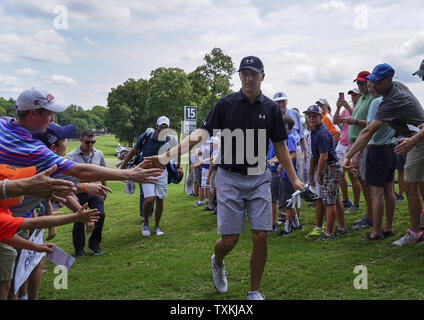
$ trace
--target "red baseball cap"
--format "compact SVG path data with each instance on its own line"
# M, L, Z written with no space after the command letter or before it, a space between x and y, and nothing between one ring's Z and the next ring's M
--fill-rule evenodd
M0 165L0 180L4 180L6 179L13 180L27 178L34 176L36 173L36 167L32 166L33 167L18 168L7 165ZM16 205L20 203L23 197L16 197L9 199L0 199L0 207L7 209L12 206Z
M360 81L367 81L367 78L366 77L371 74L370 72L366 71L362 71L357 75L356 79L353 80L353 82Z

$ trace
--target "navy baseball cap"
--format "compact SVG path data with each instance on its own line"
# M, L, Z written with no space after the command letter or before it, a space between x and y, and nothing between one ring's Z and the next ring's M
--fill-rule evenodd
M71 138L75 135L76 129L74 124L67 125L63 126L58 125L55 123L50 123L48 127L45 132L36 132L32 134L33 139L37 139L41 141L48 147L55 143L60 139Z
M243 69L250 69L256 72L261 73L259 72L264 72L264 66L262 62L258 57L253 56L249 56L242 59L240 65L238 72L242 70Z
M417 75L421 77L424 77L424 60L423 60L420 66L419 70L412 74L413 75Z
M368 80L373 81L379 81L386 78L391 78L395 75L395 71L389 64L383 63L385 64L380 64L375 67L370 75L366 77Z
M307 115L307 114L311 113L315 113L321 115L322 115L322 113L321 109L318 105L314 104L315 105L311 105L306 111L302 112Z

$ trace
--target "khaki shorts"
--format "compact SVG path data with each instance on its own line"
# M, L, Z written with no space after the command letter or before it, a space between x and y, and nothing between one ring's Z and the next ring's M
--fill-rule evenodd
M415 145L408 153L406 159L404 170L404 177L405 181L412 182L424 182L424 139Z
M215 189L216 187L215 182L215 178L217 171L218 170L212 170L211 176L210 179L210 191L211 193L215 193Z
M14 271L16 256L17 258L17 253L15 249L13 247L0 243L0 281L8 281L13 279L13 275Z

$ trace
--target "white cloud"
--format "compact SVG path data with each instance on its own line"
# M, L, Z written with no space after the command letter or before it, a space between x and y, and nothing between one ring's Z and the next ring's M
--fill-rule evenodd
M62 75L52 75L50 78L54 84L62 85L66 85L77 86L78 84L74 78Z
M331 1L327 2L321 3L315 7L316 10L328 14L334 14L346 12L348 9L348 7L341 1Z
M32 61L40 61L62 63L69 63L70 59L66 49L66 40L54 31L50 29L51 30L41 30L31 34L26 34L8 33L0 34L0 46L2 49L2 53L0 56L0 62L7 62L19 60Z
M410 38L409 40L405 42L401 45L400 52L403 56L408 57L412 57L418 55L424 55L424 31L420 31L422 32L417 33Z
M59 92L75 99L75 91L82 87L91 93L78 96L79 104L86 107L96 104L104 104L111 86L115 87L130 77L148 79L151 70L161 66L183 68L187 73L204 63L203 56L215 47L220 47L224 53L231 56L236 68L243 56L254 54L260 57L265 64L266 78L263 84L264 91L271 95L276 91L283 90L290 96L290 102L297 106L308 106L321 96L336 97L340 90L353 88L353 77L361 70L371 70L376 64L384 62L391 63L403 81L415 81L410 74L416 70L424 54L424 40L421 4L419 0L402 1L374 0L326 0L321 3L312 0L292 1L267 1L235 0L231 1L209 0L146 0L142 1L118 0L47 0L40 2L29 0L3 0L0 9L0 67L4 74L27 68L39 70L41 84L57 85ZM68 8L69 30L53 30L53 22L55 15L53 9L57 4ZM366 30L355 29L355 7L363 5L367 8L368 25ZM50 74L68 74L69 68L75 78L59 78L55 83ZM234 90L238 90L240 84L236 74L232 80ZM71 86L72 92L65 85Z
M84 42L91 46L97 46L100 45L96 42L92 40L87 36L86 36L84 37L83 38Z
M22 69L18 69L14 70L14 73L18 75L29 76L39 75L37 74L40 73L36 70L29 68L24 68Z

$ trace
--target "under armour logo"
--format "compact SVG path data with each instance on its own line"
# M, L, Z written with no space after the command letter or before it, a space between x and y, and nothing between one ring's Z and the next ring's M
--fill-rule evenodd
M253 59L249 58L247 59L246 59L245 63L248 64L252 64L254 62Z
M264 115L259 115L259 119L266 119L266 116Z

